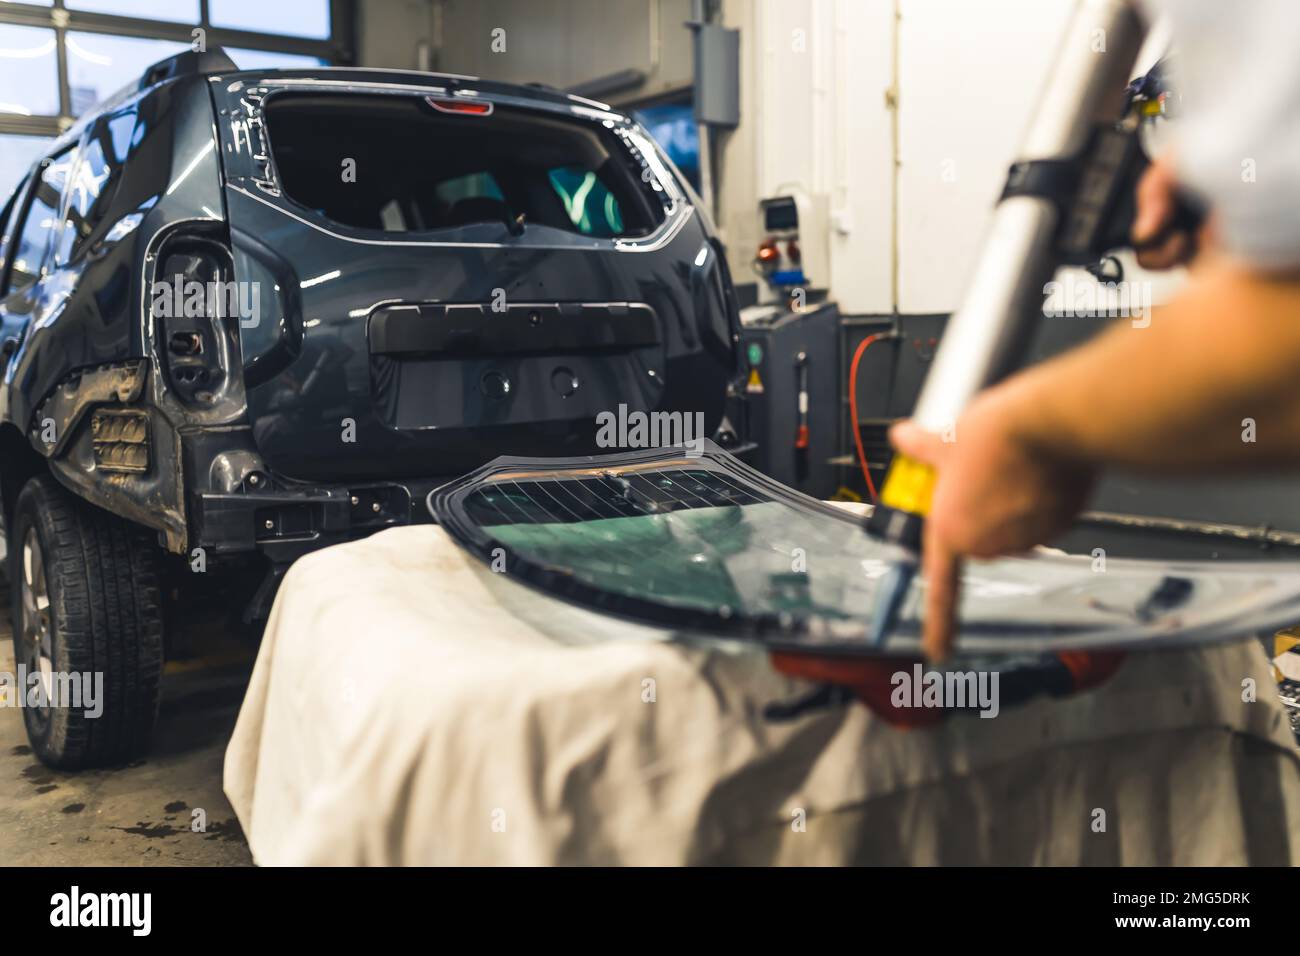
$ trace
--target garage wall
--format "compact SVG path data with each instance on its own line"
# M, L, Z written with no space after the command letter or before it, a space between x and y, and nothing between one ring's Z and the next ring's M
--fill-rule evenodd
M719 223L728 246L731 269L738 278L752 276L750 263L761 238L756 201L791 187L831 197L831 290L848 311L889 311L891 300L891 112L885 97L891 81L891 0L727 0L723 7L724 24L742 31L741 127L721 136L718 147L721 165Z
M909 313L946 312L956 308L995 204L1074 5L1070 0L985 0L979 3L955 4L945 0L902 0L899 71L901 111L899 181L900 310Z
M990 217L1074 5L1073 0L986 0L980 3L954 3L949 0L727 0L724 20L742 31L742 128L722 139L721 218L736 275L750 276L749 261L760 238L754 212L756 198L791 184L831 197L831 292L846 313L946 314L958 306ZM1180 283L1179 276L1149 277L1128 259L1129 279L1153 279L1153 296L1158 302ZM894 114L888 94L897 89L897 169L894 177Z
M754 201L790 185L831 198L831 290L847 313L942 313L956 307L981 237L1071 5L1071 0L991 0L977 4L956 4L948 0L732 0L723 7L726 23L742 29L742 55L748 62L742 78L743 128L722 142L722 223L732 248L733 270L749 275L748 261L760 239ZM1005 31L989 31L990 21L1006 23ZM897 179L893 173L897 135Z
M420 45L425 44L431 52L435 45L435 0L364 0L356 6L357 65L401 69L420 69Z
M846 313L946 314L958 305L993 207L1060 39L1074 0L988 0L970 4L945 0L722 0L722 21L741 32L741 125L718 136L718 220L738 282L751 278L750 261L760 240L756 200L792 185L829 198L830 288ZM644 84L598 97L616 104L688 88L692 81L691 0L366 0L357 13L361 64L414 68L420 41L431 44L433 68L518 82L540 81L564 88L633 68L646 73ZM1179 280L1163 278L1154 283L1158 302ZM492 51L494 29L504 29L505 51Z
M598 96L613 103L688 88L692 81L692 37L685 24L691 17L691 0L519 0L435 0L441 14L442 45L438 69L513 82L543 82L563 89L632 69L645 73L645 82ZM493 50L494 30L503 30L504 50Z

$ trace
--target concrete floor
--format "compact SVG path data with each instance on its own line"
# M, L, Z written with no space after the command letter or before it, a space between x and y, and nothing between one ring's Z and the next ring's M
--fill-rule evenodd
M144 758L122 767L72 773L50 770L36 760L28 747L22 715L18 708L0 707L0 865L102 865L250 865L251 857L241 829L222 791L222 765L225 746L235 722L256 651L252 641L235 639L217 622L215 613L193 615L199 623L173 629L171 659L166 666L159 725L151 751ZM8 586L0 575L0 671L14 673ZM191 827L195 808L206 812L206 831L196 833Z

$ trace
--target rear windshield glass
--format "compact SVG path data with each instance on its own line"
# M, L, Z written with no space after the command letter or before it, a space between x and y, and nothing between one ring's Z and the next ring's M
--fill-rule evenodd
M683 628L691 639L703 633L757 640L772 646L834 653L879 653L866 634L880 589L902 551L863 534L860 517L813 501L767 478L712 445L702 457L690 459L681 448L579 459L502 458L432 493L428 505L440 527L485 562L553 595L597 611L615 613L652 625ZM1109 559L1106 574L1097 574L1092 556L1045 552L968 563L962 574L961 647L973 653L1008 654L1230 639L1235 633L1269 633L1300 615L1300 582L1289 563ZM892 653L917 654L925 583L915 579L885 649Z
M349 226L395 233L429 232L479 223L497 223L518 233L538 225L596 238L635 237L649 233L663 220L663 206L640 176L640 168L615 134L597 124L541 112L496 106L490 115L441 112L422 97L354 94L282 94L267 100L267 121L275 162L287 196L333 221Z

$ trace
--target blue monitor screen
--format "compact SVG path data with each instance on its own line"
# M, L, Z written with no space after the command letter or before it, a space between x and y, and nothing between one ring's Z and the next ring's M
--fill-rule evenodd
M634 116L650 133L695 189L699 190L699 146L698 129L690 102L650 105L634 111Z

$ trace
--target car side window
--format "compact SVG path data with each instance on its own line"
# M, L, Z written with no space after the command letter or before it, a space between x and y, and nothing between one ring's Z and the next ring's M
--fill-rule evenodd
M6 295L28 288L49 271L54 238L62 232L64 199L70 167L75 158L75 150L69 149L46 161L43 165L24 216L16 231L17 237L14 245L13 262Z
M134 108L99 120L92 126L71 167L65 191L63 223L57 239L53 259L55 267L65 265L78 255L103 221L121 179L136 124L136 114Z
M86 188L76 182L83 165L80 152L76 147L51 160L42 176L42 184L51 186L57 193L49 247L44 265L44 272L48 272L69 262L79 233L74 222L81 218L76 210L77 196L85 194Z
M29 176L24 176L9 198L0 214L0 277L6 271L13 238L13 228L17 218L16 213L27 187Z

